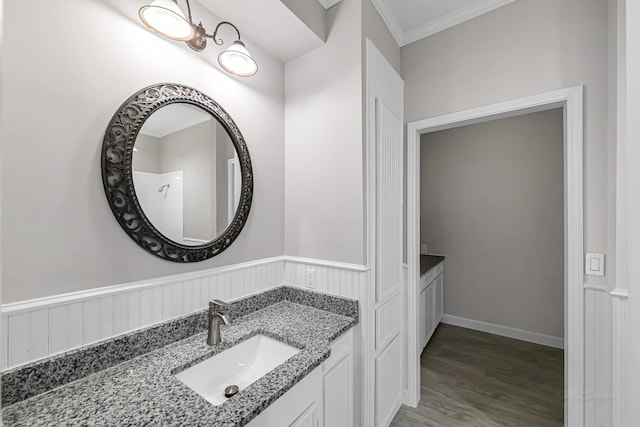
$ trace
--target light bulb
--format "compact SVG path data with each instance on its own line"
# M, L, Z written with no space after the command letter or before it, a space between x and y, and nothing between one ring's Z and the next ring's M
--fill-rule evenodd
M229 48L219 54L218 61L221 67L228 72L239 76L246 77L256 74L258 68L257 64L250 55L244 44L241 40L236 40Z
M151 4L141 7L139 11L139 16L143 23L155 32L167 38L174 40L184 41L192 39L195 33L193 27L187 20L184 14L175 1L176 0L154 0Z

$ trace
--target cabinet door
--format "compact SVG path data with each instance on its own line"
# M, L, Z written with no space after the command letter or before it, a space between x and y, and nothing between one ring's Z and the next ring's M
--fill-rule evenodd
M432 334L435 328L435 290L434 281L425 289L426 295L425 324L425 346Z
M434 329L438 325L441 320L443 312L443 276L442 274L438 276L435 282L435 314Z
M419 333L420 351L424 348L427 342L427 310L428 312L427 303L427 289L425 288L420 292L419 299L420 297L419 306Z
M314 402L304 411L305 412L291 424L290 427L319 427L318 408L317 404Z
M328 427L353 427L353 415L352 411L353 405L352 374L352 354L347 354L326 373L324 374L323 381L324 397L323 395L324 407L324 425Z

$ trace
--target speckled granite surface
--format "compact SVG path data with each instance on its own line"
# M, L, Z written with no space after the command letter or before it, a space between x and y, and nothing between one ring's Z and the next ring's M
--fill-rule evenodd
M204 330L206 322L205 311L116 338L112 340L18 368L3 374L3 394L18 400L14 403L4 407L2 412L5 425L146 425L190 425L243 426L329 356L329 343L357 323L357 302L287 287L280 287L230 304L230 310L235 316L233 325L222 327L223 344L215 347L206 346L205 333L183 338L194 330ZM175 378L173 374L198 361L205 359L259 333L281 340L302 349L298 354L220 406L213 406ZM151 340L152 352L134 354L135 359L122 361L131 350L142 348L146 334L156 338ZM19 381L32 397L22 400L5 387L20 386ZM49 391L34 395L29 384L39 384ZM356 316L351 317L311 307L329 305L333 310ZM64 376L76 370L84 372L82 377L69 380ZM181 337L179 342L168 343L172 334ZM42 376L48 373L52 378L42 380ZM52 389L59 383L65 385ZM7 377L13 382L4 382Z
M444 256L430 255L420 255L420 275L424 274L430 270L441 262L446 258Z

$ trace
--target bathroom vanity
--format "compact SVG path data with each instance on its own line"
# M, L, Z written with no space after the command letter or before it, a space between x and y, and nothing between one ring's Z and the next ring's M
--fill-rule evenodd
M199 312L95 344L5 371L2 376L3 421L6 426L30 425L136 425L285 426L353 426L353 333L351 329L358 321L358 302L342 298L283 286L229 303L229 310L234 322L221 328L222 343L209 347L206 342L207 312ZM293 349L292 356L247 385L241 386L237 394L213 404L176 377L186 370L249 341L258 335L263 335Z
M419 352L421 353L433 334L442 317L443 311L443 279L444 257L432 255L420 255L420 268L419 307Z

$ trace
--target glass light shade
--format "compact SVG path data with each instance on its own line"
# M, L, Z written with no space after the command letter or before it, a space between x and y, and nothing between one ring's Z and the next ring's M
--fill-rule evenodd
M237 39L229 48L219 54L218 61L221 67L228 72L239 76L246 77L256 74L258 66L247 50L243 42Z
M154 0L151 4L141 7L139 11L139 16L143 23L155 32L163 36L173 40L186 41L192 39L195 33L193 27L187 20L184 14L177 4L174 0Z

